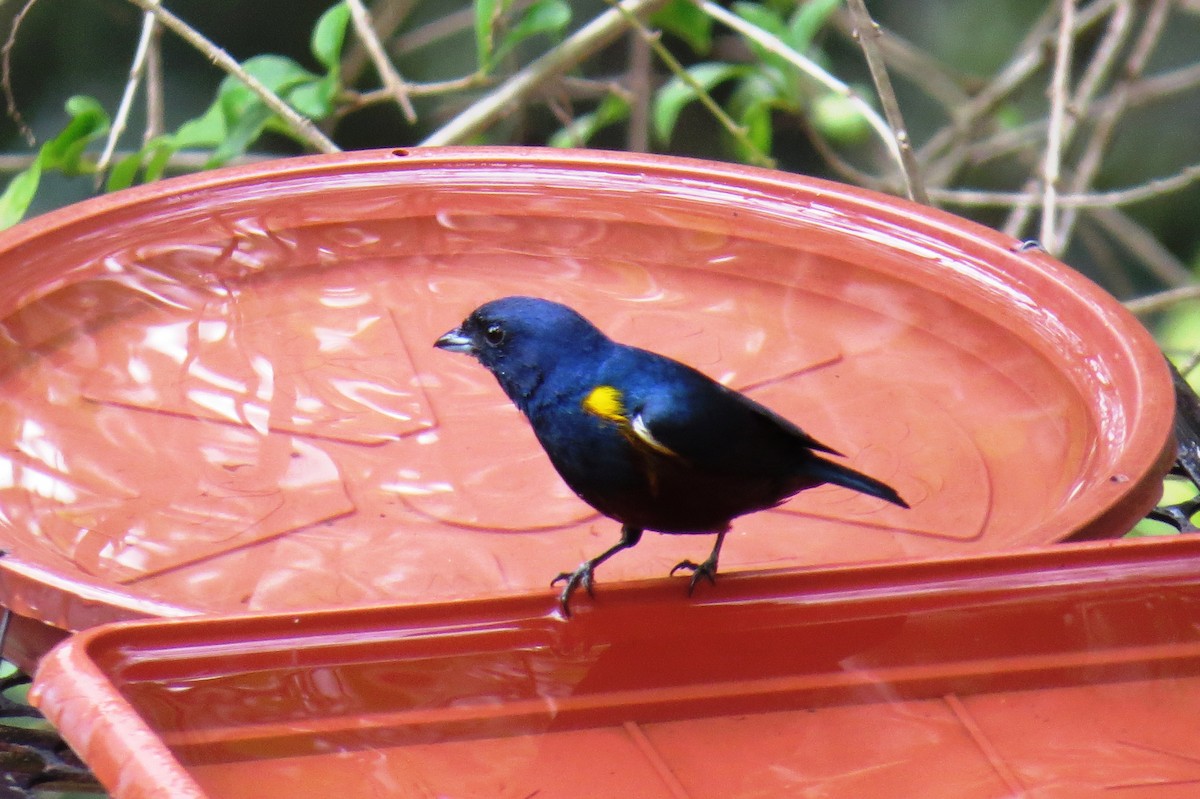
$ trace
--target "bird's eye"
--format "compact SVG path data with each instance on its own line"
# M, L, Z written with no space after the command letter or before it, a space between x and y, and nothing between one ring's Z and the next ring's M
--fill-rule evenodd
M498 346L505 340L506 334L504 329L499 325L492 324L485 331L484 336L487 343L493 346Z

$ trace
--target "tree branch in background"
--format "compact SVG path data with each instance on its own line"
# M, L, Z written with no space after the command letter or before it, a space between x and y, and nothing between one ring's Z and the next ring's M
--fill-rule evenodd
M907 196L914 201L924 204L929 202L909 135L878 44L881 34L879 27L870 16L863 0L849 0L849 6L856 23L856 37L863 51L865 59L894 139L902 170Z
M29 146L34 146L36 142L33 132L25 122L17 107L12 85L11 64L11 55L21 23L38 0L28 0L14 16L8 36L4 44L0 49L0 87L3 91L6 101L6 112L16 125Z
M629 36L629 56L625 83L630 96L630 111L627 127L626 145L628 150L635 152L645 152L649 150L650 140L650 107L653 89L653 70L652 49L648 40L637 31Z
M873 108L847 84L832 75L810 59L797 52L777 37L741 19L710 0L691 0L711 17L755 42L768 51L784 59L832 93L849 99L881 140L896 163L899 171L903 170L902 159L892 130Z
M125 130L139 84L142 82L152 41L157 24L154 14L146 10L143 14L142 28L121 99L109 130L103 150L97 162L94 180L97 188L102 185L107 170L119 139Z
M1085 191L1094 179L1115 127L1126 109L1130 85L1137 81L1143 73L1149 57L1161 38L1170 4L1169 0L1156 0L1147 14L1142 30L1127 59L1120 80L1110 94L1111 100L1097 116L1084 150L1067 190L1078 193ZM1077 216L1075 211L1066 211L1061 221L1057 237L1065 244L1069 241Z
M350 11L351 22L359 39L362 43L384 86L400 108L407 122L411 125L417 121L417 116L410 99L407 86L397 70L388 57L375 31L369 14L361 0L344 0Z
M373 22L372 29L378 41L382 43L390 40L403 22L417 0L381 0L371 5L369 15ZM354 85L371 58L366 49L363 39L357 37L347 43L340 67L345 85Z
M1041 169L1042 197L1040 240L1043 247L1052 254L1059 255L1061 251L1057 237L1056 221L1057 201L1064 144L1064 121L1067 111L1069 75L1074 43L1073 29L1075 10L1075 0L1061 0L1060 22L1050 92L1050 113L1045 156Z
M278 116L297 137L317 151L327 153L340 152L339 148L311 122L293 109L277 95L265 87L260 81L249 74L226 52L217 46L184 21L162 7L159 0L129 0L145 11L153 13L159 22L203 54L220 69L241 81Z
M1057 201L1060 207L1066 209L1110 208L1137 203L1180 190L1200 181L1200 163L1185 168L1175 174L1132 187L1099 192L1058 195ZM963 207L1008 207L1027 204L1035 208L1040 199L1034 194L1018 192L999 192L965 189L935 189L930 192L933 201Z
M151 39L147 54L145 74L146 94L146 122L143 134L143 144L164 133L165 125L164 81L161 44L162 32L162 25L155 24L152 29Z
M544 83L579 63L608 44L629 26L625 12L636 17L651 13L663 4L666 0L623 0L617 8L612 8L602 13L559 45L525 67L424 140L421 145L432 146L462 143L483 132L529 97Z
M1176 287L1194 283L1194 278L1190 270L1155 238L1146 228L1119 210L1107 208L1093 210L1089 215L1105 232L1145 266L1147 270L1166 285Z
M772 167L776 164L770 156L762 152L759 148L749 137L745 128L730 117L695 78L670 52L661 42L658 33L650 31L635 18L630 18L630 24L636 34L642 38L669 70L694 92L698 101L708 110L727 132L737 140L751 156L757 166Z

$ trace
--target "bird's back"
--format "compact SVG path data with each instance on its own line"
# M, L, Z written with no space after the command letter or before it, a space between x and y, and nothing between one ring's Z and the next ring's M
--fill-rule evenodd
M726 388L691 367L650 351L615 344L559 367L542 383L527 412L536 434L564 479L579 495L602 512L627 523L662 532L708 532L725 529L733 517L774 505L815 482L803 471L814 449L829 450L786 420L745 397ZM588 400L602 392L609 411L589 412Z

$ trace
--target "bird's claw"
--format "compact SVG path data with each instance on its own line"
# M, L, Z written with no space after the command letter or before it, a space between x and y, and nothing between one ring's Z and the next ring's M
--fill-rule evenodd
M585 561L574 572L562 572L552 580L551 587L562 581L566 583L559 597L559 603L564 616L568 617L571 615L569 605L571 595L581 584L590 597L594 597L593 564L589 561Z
M701 579L705 579L711 584L715 585L716 563L710 559L698 564L690 560L684 560L673 567L669 573L671 577L679 570L690 570L692 574L688 589L689 596L693 593L697 584Z

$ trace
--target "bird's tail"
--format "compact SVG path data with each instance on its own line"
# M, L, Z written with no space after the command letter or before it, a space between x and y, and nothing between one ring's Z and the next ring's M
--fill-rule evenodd
M901 498L895 489L884 483L850 468L813 455L811 463L806 465L805 471L821 481L853 490L885 500L904 508L909 508L909 504Z

